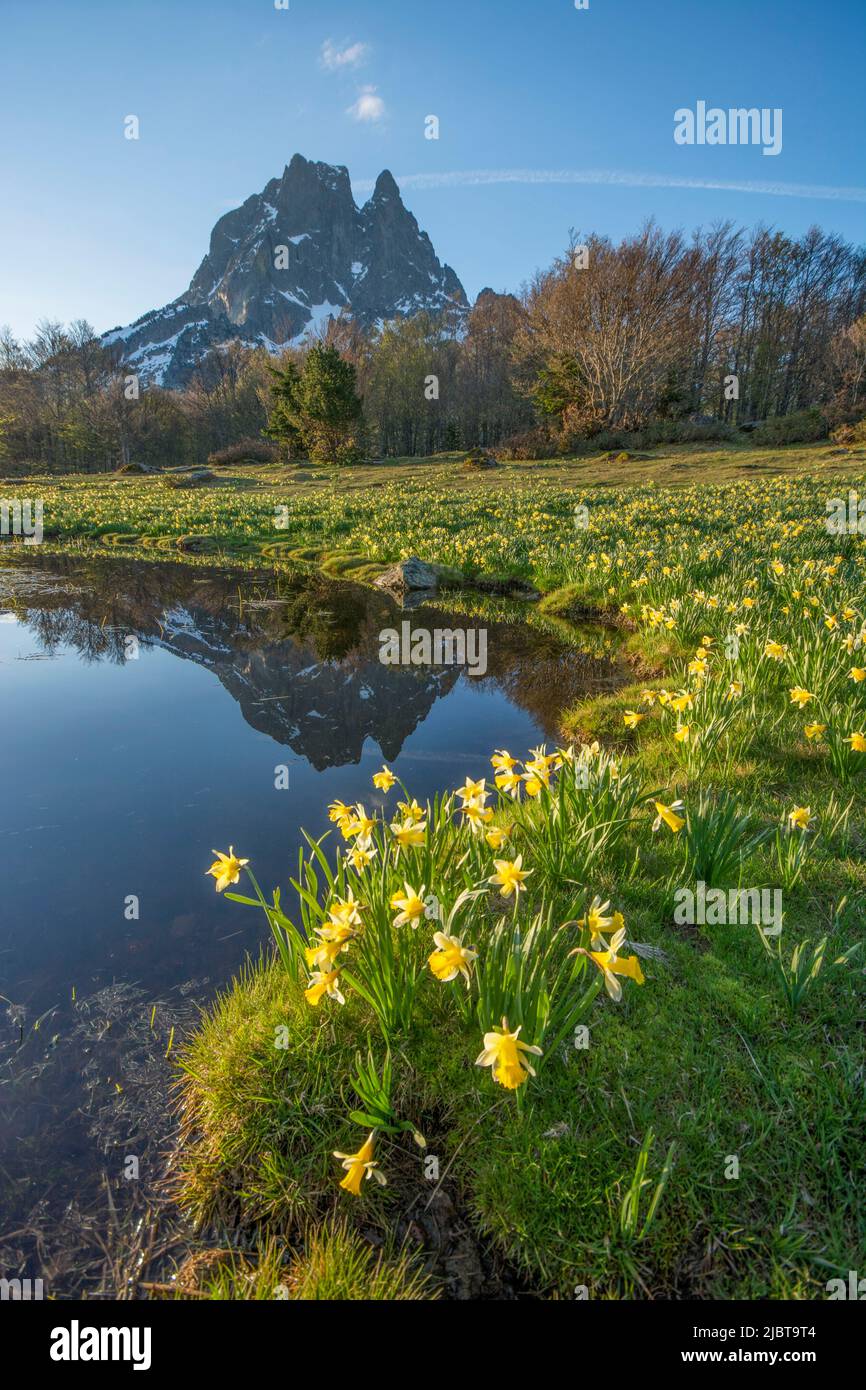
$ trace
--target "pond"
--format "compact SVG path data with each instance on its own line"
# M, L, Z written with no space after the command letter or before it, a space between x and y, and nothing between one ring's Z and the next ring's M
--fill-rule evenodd
M205 873L215 848L249 855L265 892L281 883L286 900L303 828L317 836L329 829L326 806L334 798L381 807L370 778L386 761L420 801L471 776L490 776L489 755L498 746L520 753L539 743L556 741L559 712L585 692L616 684L621 676L610 635L599 629L577 647L502 601L465 615L426 604L407 613L380 592L316 575L43 555L31 551L24 557L0 557L0 698L5 774L0 785L0 835L5 867L0 932L0 1276L43 1277L54 1297L104 1291L119 1274L106 1252L108 1226L134 1223L147 1208L170 1140L171 1055L203 1006L268 939L263 918L218 897ZM413 629L484 629L486 673L472 676L465 664L401 665L383 663L381 634L408 621Z

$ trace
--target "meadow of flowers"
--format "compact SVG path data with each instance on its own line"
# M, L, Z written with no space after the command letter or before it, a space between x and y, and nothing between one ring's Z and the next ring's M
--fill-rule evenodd
M290 477L236 480L190 491L166 488L157 477L119 480L87 477L39 481L32 486L44 500L45 534L52 545L89 540L166 551L192 536L237 555L265 552L267 560L296 551L346 551L384 564L411 554L468 572L489 571L523 574L545 588L575 581L609 604L636 597L638 580L656 600L674 595L686 575L698 586L716 573L738 586L738 573L762 556L790 561L832 556L835 548L825 526L827 497L847 496L852 478L804 472L671 487L648 484L624 487L593 484L591 467L573 465L556 478L514 469L469 480L457 468L419 469L390 482L387 470L367 470L367 486L357 486L348 473L298 485ZM815 465L818 456L803 450L803 468Z

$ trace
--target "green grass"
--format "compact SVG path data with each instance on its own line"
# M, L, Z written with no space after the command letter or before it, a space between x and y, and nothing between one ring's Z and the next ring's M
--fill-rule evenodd
M389 1246L375 1254L370 1244L340 1219L334 1219L308 1232L304 1245L294 1251L271 1238L265 1240L253 1254L229 1250L204 1251L188 1258L177 1272L171 1297L176 1299L197 1298L213 1301L409 1301L434 1299L439 1295L436 1285L421 1270L416 1259ZM169 1293L170 1286L164 1285L159 1293Z

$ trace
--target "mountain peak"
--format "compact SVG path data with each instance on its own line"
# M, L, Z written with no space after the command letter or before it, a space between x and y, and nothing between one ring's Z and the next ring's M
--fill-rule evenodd
M355 203L347 167L312 161L295 152L282 174L215 223L208 251L185 292L161 310L152 311L128 327L114 330L104 337L144 379L170 387L183 385L204 354L232 338L276 352L301 342L346 308L363 326L424 311L435 312L466 295L454 271L439 261L429 239L403 204L397 183L388 169L379 174L372 197L360 210Z
M402 202L399 188L390 170L384 168L377 178L372 197L373 200L395 199Z

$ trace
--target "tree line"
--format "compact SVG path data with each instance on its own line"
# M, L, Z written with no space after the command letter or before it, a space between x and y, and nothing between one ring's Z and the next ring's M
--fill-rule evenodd
M748 231L723 221L689 236L650 224L618 243L602 236L573 234L567 250L516 295L482 292L474 304L387 322L367 333L345 312L318 338L277 358L234 342L208 353L182 390L168 390L133 379L116 346L103 345L86 322L41 324L30 342L19 343L7 329L0 332L0 463L38 471L111 469L134 461L159 466L267 453L266 438L284 454L352 462L364 456L419 455L482 446L530 456L571 450L627 430L671 438L718 434L769 420L794 421L809 412L813 428L850 423L863 416L866 391L866 251L815 227L796 239L764 226Z

